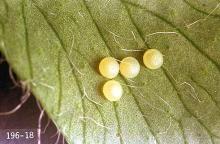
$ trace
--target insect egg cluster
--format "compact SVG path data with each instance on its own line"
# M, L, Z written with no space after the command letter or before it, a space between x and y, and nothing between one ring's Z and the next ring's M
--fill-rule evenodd
M111 57L107 57L103 59L102 59L99 65L99 70L101 75L109 79L111 79L115 78L118 74L120 71L120 74L126 78L133 78L137 76L139 74L140 70L140 65L138 61L133 57L127 57L121 60L119 65L118 61L115 58ZM123 89L121 85L118 81L114 80L108 80L104 85L102 90L103 90L104 97L110 101L117 101L122 97L123 93ZM157 69L161 67L163 63L163 56L161 52L159 50L155 49L150 49L146 51L143 56L143 62L146 67L150 69Z

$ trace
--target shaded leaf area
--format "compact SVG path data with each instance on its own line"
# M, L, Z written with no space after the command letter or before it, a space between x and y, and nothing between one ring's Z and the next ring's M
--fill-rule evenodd
M66 138L69 143L140 143L178 144L185 143L220 143L220 58L220 19L219 0L210 0L206 3L192 0L93 0L66 0L62 1L42 0L2 0L0 4L1 17L0 46L8 61L21 79L29 83L33 92ZM107 80L100 76L97 69L98 63L104 56L112 56L118 59L128 56L136 57L141 63L141 72L136 78L129 80L119 76L115 79L123 85L124 95L119 102L108 102L101 93L102 84ZM143 52L150 48L158 48L164 55L165 62L160 70L149 70L143 66L142 59Z

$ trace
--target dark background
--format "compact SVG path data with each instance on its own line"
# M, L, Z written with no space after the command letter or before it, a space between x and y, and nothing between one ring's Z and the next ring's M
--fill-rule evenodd
M5 142L6 131L16 131L12 129L33 129L37 130L38 125L38 121L40 113L40 110L37 104L36 100L32 94L27 101L22 106L19 110L12 114L11 115L3 116L0 115L0 144L30 144L30 142L25 142L20 139L21 140L7 140L7 142ZM0 56L0 113L3 112L9 111L16 107L20 102L20 99L23 94L21 87L15 85L12 81L9 74L9 66L7 62L6 62L3 57L1 53ZM43 131L48 123L49 122L50 122L45 132L41 134L41 144L55 144L55 141L56 143L58 137L56 128L52 121L47 117L46 113L44 113L44 117L43 117L41 126ZM63 142L63 138L61 134L59 142L56 144L62 144ZM16 76L17 75L13 74L13 77L17 80ZM37 143L35 141L33 144Z

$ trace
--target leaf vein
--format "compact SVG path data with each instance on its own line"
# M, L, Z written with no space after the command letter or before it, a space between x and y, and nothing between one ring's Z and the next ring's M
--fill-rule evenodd
M29 35L27 26L27 17L25 15L24 9L25 11L24 0L22 3L22 15L24 27L25 39L25 47L27 58L28 63L29 67L29 73L31 81L33 78L33 69L32 65L31 56L29 48L29 37L28 39Z
M197 83L197 86L204 90L209 96L212 101L213 101L215 105L218 109L220 112L220 106L219 106L217 101L215 99L213 95L209 92L208 91L207 89L197 82L196 81L192 76L191 79L196 85Z
M60 113L61 109L61 102L62 88L62 83L61 68L61 59L60 50L58 53L58 62L57 66L58 76L58 82L59 88L58 101L58 105L57 112Z
M203 14L217 18L220 18L220 15L216 14L211 14L199 9L199 8L196 7L187 0L183 0L183 2L184 2L193 9Z

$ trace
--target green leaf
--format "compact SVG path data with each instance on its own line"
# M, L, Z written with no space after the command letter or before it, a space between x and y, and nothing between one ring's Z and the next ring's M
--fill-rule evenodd
M156 143L161 144L179 144L183 143L200 144L220 143L220 5L219 0L200 1L195 0L76 0L0 0L0 47L6 58L18 76L30 86L31 90L60 130L65 136L68 142L76 144L80 143L95 144L104 143L115 144L119 143L136 144ZM101 92L102 84L108 80L100 76L97 68L99 61L105 56L112 56L118 59L128 56L136 57L142 65L140 74L131 81L120 76L116 78L123 85L124 93L122 100L113 103L106 100ZM148 48L158 48L164 55L164 66L158 70L149 70L143 66L142 55Z

